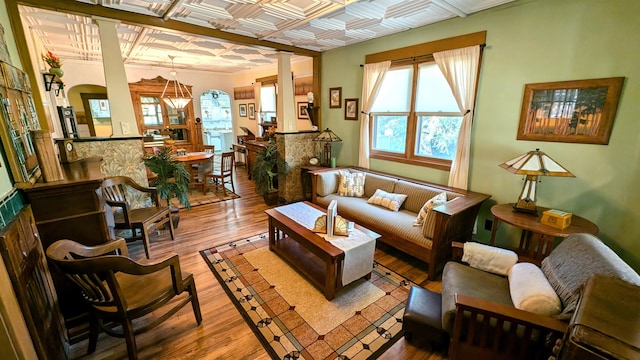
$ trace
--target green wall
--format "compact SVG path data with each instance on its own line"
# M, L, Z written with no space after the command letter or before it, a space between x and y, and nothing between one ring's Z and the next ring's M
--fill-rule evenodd
M538 147L573 172L577 178L543 178L539 185L538 204L571 212L591 220L600 227L599 237L636 269L640 269L640 217L639 197L634 185L640 182L638 166L640 155L639 128L640 100L640 68L637 64L640 53L640 3L636 0L522 0L472 15L464 19L458 18L374 40L326 52L322 59L323 126L333 129L344 141L333 149L338 155L338 165L357 164L360 121L344 121L343 109L328 109L328 88L342 86L343 98L360 98L364 57L368 54L479 31L487 30L487 45L484 50L473 129L469 189L493 195L491 201L483 205L478 223L477 240L488 241L491 232L483 229L485 220L491 218L489 210L492 204L516 201L522 186L522 179L498 167L500 163ZM610 77L625 76L625 81L609 145L580 144L516 140L524 84L533 83ZM371 160L371 168L429 181L447 184L448 172L385 161ZM511 226L503 225L498 232L498 243L514 243L519 233Z

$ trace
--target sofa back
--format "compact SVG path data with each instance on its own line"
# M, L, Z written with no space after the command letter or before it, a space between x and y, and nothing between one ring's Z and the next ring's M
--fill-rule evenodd
M365 172L364 197L369 198L379 189L391 193L405 194L408 198L403 202L402 208L418 214L424 204L430 199L442 192L444 190L424 184L415 183L405 180L396 178L390 175L369 172L358 169L335 169L337 170L324 171L317 173L317 186L316 191L317 195L322 197L337 192L339 178L338 171L355 172ZM462 195L451 192L447 192L447 199L450 200Z
M601 274L619 278L633 284L640 285L640 276L614 252L595 236L590 234L582 233L580 234L572 234L565 239L542 261L541 268L547 279L563 302L563 309L560 318L568 318L575 311L582 287L592 274Z

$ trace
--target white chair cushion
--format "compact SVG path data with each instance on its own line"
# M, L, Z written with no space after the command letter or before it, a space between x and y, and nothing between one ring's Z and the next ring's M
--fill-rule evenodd
M465 242L464 247L462 261L467 263L472 267L485 271L505 276L507 275L510 268L519 261L516 253L510 250L473 242Z
M509 281L509 287L512 300L516 308L538 314L550 316L559 314L562 310L562 306L559 298L544 275L540 268L533 264L529 263L518 263L511 267L508 277Z

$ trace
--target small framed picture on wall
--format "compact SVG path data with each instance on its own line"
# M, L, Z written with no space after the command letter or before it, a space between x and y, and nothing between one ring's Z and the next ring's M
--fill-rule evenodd
M352 98L348 99L345 99L345 120L357 120L358 118L358 103L359 99L357 98Z
M340 108L341 106L342 101L341 92L341 87L337 87L335 88L330 88L329 91L330 94L329 99L330 99L329 104L329 108Z
M307 109L308 105L308 102L298 102L297 104L298 112L298 116L297 114L298 119L308 119Z
M247 104L239 104L239 116L242 117L247 117Z
M248 106L248 118L252 120L256 119L255 118L255 103L249 103Z

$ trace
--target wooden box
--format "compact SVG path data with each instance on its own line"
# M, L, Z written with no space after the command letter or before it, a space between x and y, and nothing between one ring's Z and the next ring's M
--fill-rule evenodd
M558 210L547 210L543 212L541 219L541 223L547 225L557 228L562 229L566 228L570 225L571 221L572 214Z

